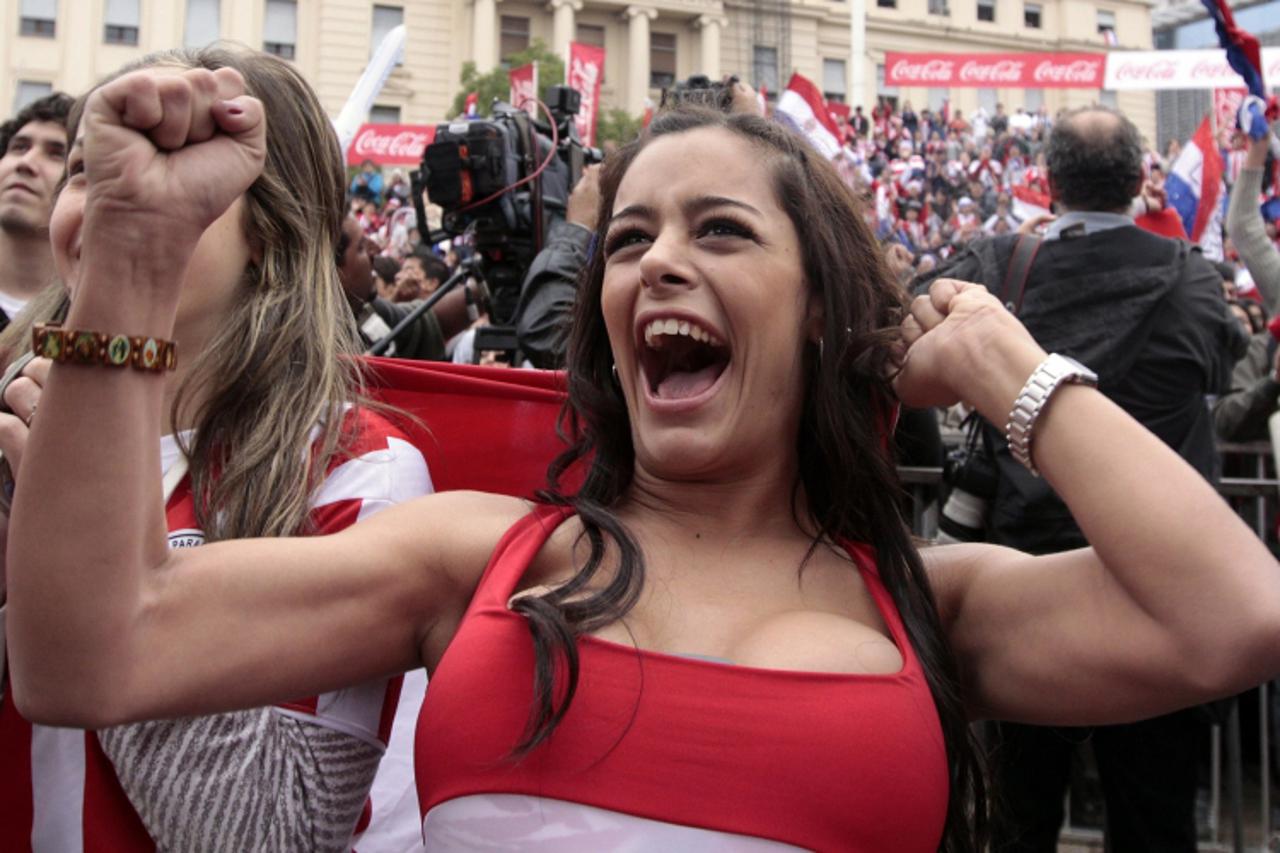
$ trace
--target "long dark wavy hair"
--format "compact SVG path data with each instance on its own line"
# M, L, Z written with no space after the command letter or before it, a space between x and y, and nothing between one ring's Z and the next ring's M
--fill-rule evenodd
M894 397L889 379L897 367L898 327L903 315L903 294L892 282L856 200L832 168L786 128L757 117L681 108L658 116L645 135L608 160L601 177L601 203L595 245L601 247L620 182L639 152L653 139L703 128L722 128L748 141L760 154L760 167L772 174L774 193L799 234L807 285L823 297L823 345L810 347L808 381L796 443L800 469L791 504L807 511L804 527L815 530L813 548L838 540L864 542L875 548L880 576L896 605L930 687L942 725L950 770L950 797L942 851L982 850L987 836L988 804L980 753L968 726L957 663L946 641L921 560L895 498L902 492L886 440ZM612 375L613 355L600 308L605 258L596 250L580 283L567 356L568 399L562 425L573 444L552 466L546 499L575 509L590 547L587 560L568 582L543 594L518 598L513 607L528 618L536 653L534 709L518 755L543 744L564 716L577 688L579 667L575 638L618 620L634 606L644 583L644 555L615 512L632 482L634 455L626 403ZM591 589L610 542L618 555L617 570L603 587ZM576 462L587 465L582 485L572 493L562 487L564 475Z

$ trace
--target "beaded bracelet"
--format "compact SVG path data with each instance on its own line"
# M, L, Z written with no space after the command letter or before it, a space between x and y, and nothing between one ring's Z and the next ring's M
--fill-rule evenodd
M32 330L32 347L34 353L57 362L87 365L100 364L111 367L131 366L135 369L150 372L172 371L176 365L176 344L172 341L152 337L130 336L119 334L112 336L93 331L62 329L58 324L37 324Z

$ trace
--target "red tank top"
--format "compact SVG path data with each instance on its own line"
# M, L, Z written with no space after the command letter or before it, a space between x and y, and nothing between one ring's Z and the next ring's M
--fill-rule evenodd
M581 672L577 696L550 740L518 763L508 757L523 734L531 710L534 654L526 620L506 607L522 576L566 511L544 506L517 523L498 544L454 639L433 674L418 722L415 756L421 814L452 799L477 794L517 794L561 800L669 823L763 838L815 850L866 851L937 851L948 804L948 769L943 738L933 699L897 612L865 546L848 547L905 663L897 674L824 674L737 666L636 649L591 637L578 640Z

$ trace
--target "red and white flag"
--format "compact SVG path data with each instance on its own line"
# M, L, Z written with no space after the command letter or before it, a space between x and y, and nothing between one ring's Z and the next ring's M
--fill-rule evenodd
M1051 213L1051 200L1047 193L1039 192L1026 185L1017 185L1012 188L1012 211L1015 217L1023 221Z
M469 92L465 98L464 115L468 118L474 118L478 116L478 94L475 92Z
M1192 242L1202 242L1218 204L1223 171L1223 160L1213 137L1210 120L1207 115L1196 132L1172 165L1165 184L1168 204L1177 211L1183 222L1184 228Z
M508 74L510 85L510 103L517 108L525 110L535 119L539 117L539 109L537 103L539 93L538 84L538 63L534 61L526 65L511 69Z
M779 98L774 112L778 120L789 126L809 141L811 145L829 159L834 158L841 148L839 131L820 90L813 82L798 74L794 74Z
M595 146L595 141L601 82L604 68L605 51L602 47L570 42L569 61L566 66L566 84L581 94L581 106L575 120L578 135L587 146Z

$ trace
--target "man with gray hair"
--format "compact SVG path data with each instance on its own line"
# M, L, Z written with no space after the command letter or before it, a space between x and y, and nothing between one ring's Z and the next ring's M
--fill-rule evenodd
M1129 211L1144 182L1143 149L1137 128L1123 115L1101 106L1067 112L1054 127L1046 149L1050 194L1059 215L1042 237L1014 235L979 241L933 275L981 282L1008 301L1042 348L1071 357L1096 373L1099 389L1158 436L1208 479L1216 477L1217 457L1207 397L1225 388L1236 354L1247 342L1227 310L1218 273L1195 247L1136 228ZM996 831L993 851L1055 851L1075 745L1092 741L1106 803L1107 849L1129 851L1193 851L1197 848L1194 810L1197 758L1205 728L1193 710L1151 720L1089 729L1053 729L1010 723L998 723L993 758L1007 815ZM996 476L984 519L987 540L1039 554L1060 552L1089 544L1054 490L1012 458L1003 425L982 424L982 444Z

